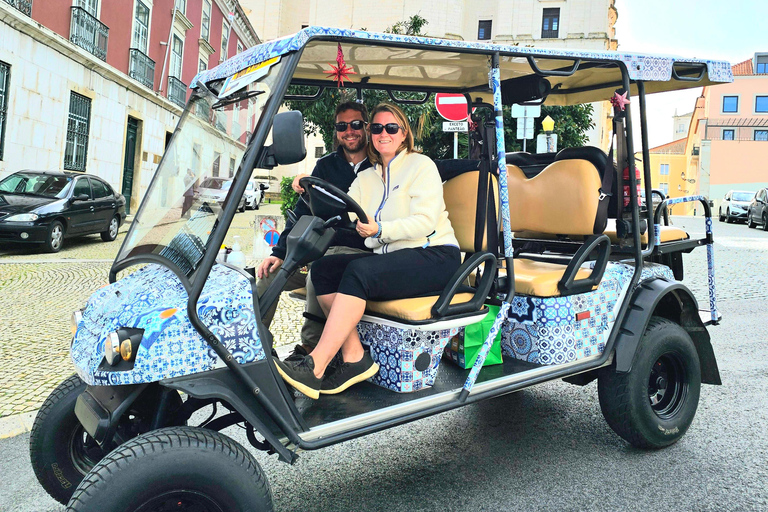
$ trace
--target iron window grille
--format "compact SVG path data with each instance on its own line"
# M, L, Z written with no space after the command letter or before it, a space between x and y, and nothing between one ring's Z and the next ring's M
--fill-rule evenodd
M3 160L4 148L4 141L7 113L8 97L10 74L10 65L1 61L0 62L0 160Z
M542 38L558 38L559 28L559 22L560 8L543 8L542 29Z
M91 106L91 99L74 92L71 92L70 98L68 122L67 127L67 136L64 160L64 169L84 172L86 168Z
M168 99L182 108L185 106L187 85L177 78L173 76L168 76Z
M31 13L33 1L31 0L4 0L6 3L15 8L24 14L31 17Z
M478 40L490 40L491 38L492 20L481 20L478 24Z
M147 87L153 90L155 69L155 62L137 48L132 48L128 51L130 52L129 67L129 76L135 79Z
M71 12L70 41L79 46L100 59L106 61L109 28L89 13L84 8L77 6L71 6Z

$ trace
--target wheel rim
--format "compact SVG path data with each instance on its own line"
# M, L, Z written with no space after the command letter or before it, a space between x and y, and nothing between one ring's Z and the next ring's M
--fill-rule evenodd
M73 465L84 477L97 462L103 458L104 454L96 441L89 435L85 431L79 424L72 434L69 444L69 455Z
M58 249L61 245L62 240L63 232L62 226L58 224L53 227L51 233L50 238L51 248Z
M118 222L116 218L113 218L110 223L109 230L109 234L111 238L116 238L118 230Z
M676 414L682 406L688 393L688 385L685 370L678 357L672 353L663 355L656 360L651 369L648 386L648 392L651 408L658 417L664 419L670 418Z
M165 493L153 498L139 507L135 512L177 512L181 511L188 512L225 512L213 499L204 494L188 490L182 491L172 491Z

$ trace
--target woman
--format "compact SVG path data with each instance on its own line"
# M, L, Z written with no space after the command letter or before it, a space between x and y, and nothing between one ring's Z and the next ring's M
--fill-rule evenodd
M446 212L439 173L431 159L414 151L414 140L407 118L399 107L389 104L380 104L373 110L369 130L372 144L368 145L368 155L373 167L360 172L350 188L349 195L369 214L367 223L358 220L356 229L374 253L342 254L323 257L313 264L313 280L319 304L328 318L317 347L303 359L281 362L275 359L279 372L285 380L310 398L318 398L320 393L335 394L376 374L378 366L361 344L356 327L365 310L367 300L389 300L442 291L460 264L460 251ZM340 348L343 361L332 374L324 378L326 367Z

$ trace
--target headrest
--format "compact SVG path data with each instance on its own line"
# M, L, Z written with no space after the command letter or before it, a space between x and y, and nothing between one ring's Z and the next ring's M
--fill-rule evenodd
M554 153L532 154L522 151L506 153L506 163L509 165L514 165L520 168L528 178L532 178L542 171L545 167L553 162L555 157Z
M434 160L441 178L443 182L447 181L466 172L479 170L480 164L480 160L456 159L448 159L444 160Z
M587 160L595 166L602 178L605 170L608 165L608 156L599 148L591 146L580 147L566 148L556 154L555 161L574 159L578 159Z

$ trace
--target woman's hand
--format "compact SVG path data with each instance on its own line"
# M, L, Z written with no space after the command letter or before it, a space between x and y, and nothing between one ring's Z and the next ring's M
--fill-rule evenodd
M299 182L302 178L310 176L311 175L307 174L303 173L304 174L300 174L295 177L292 183L292 187L295 192L299 194L302 194L306 191L300 186Z
M261 279L265 277L270 273L274 272L283 264L283 259L278 258L274 256L269 256L262 261L257 270L257 277Z
M357 232L361 237L366 238L374 236L379 232L378 224L374 221L370 221L369 223L362 223L362 221L358 219L356 227ZM375 217L368 215L369 221Z

